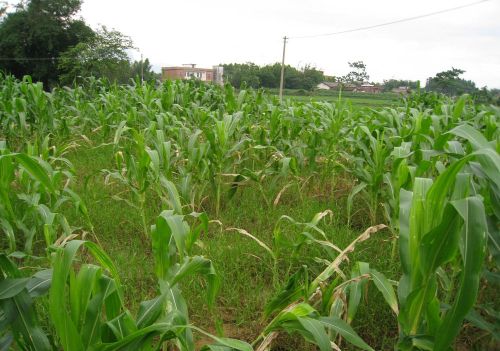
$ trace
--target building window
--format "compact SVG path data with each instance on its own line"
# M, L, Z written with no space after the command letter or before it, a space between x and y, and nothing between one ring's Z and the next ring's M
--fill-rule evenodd
M185 73L185 77L188 78L195 77L201 79L202 75L202 73L200 72L186 71Z

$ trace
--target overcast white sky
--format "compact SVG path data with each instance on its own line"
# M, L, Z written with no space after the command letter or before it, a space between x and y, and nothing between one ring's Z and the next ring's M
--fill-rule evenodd
M253 62L259 65L281 61L283 35L294 36L325 33L385 22L427 13L474 2L474 0L424 0L414 1L390 0L352 0L348 1L318 0L258 0L248 1L226 0L181 0L84 0L81 14L91 26L103 24L129 35L139 49L156 67L194 63L203 66L234 62ZM348 72L347 61L364 60L372 81L394 78L423 81L438 72L454 67L466 70L464 77L475 81L477 85L500 88L500 0L492 0L472 7L426 18L362 32L310 39L291 39L287 45L286 62L294 66L313 65L330 75L342 75Z

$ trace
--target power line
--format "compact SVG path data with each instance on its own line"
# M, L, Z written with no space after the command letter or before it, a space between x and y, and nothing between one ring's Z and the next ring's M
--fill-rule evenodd
M455 7L437 11L424 14L401 19L374 25L367 26L350 29L329 33L326 33L314 35L310 35L291 37L288 39L301 39L321 37L331 36L348 33L367 30L381 27L404 22L411 21L428 17L461 9L473 6L490 1L492 0L482 0L471 3Z

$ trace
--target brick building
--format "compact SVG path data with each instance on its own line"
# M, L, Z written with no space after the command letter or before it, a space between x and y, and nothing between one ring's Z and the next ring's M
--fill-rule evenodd
M187 65L168 67L162 67L162 80L193 79L198 79L202 81L211 82L222 84L223 82L222 76L223 74L223 67L219 66L213 66L213 68L199 68L194 64Z
M382 88L381 86L375 85L369 83L365 83L359 86L354 89L355 92L378 93L381 93L383 89Z

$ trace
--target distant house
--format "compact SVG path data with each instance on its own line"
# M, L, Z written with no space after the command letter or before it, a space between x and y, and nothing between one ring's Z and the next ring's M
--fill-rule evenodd
M179 79L183 80L188 79L196 79L207 82L213 82L219 84L223 83L223 66L213 66L213 68L199 68L194 64L190 64L188 65L168 67L162 67L162 81L169 80L175 80Z
M352 91L357 87L353 84L348 83L332 82L322 82L317 85L316 88L320 90L339 90L348 91Z
M396 88L395 88L391 90L392 92L400 94L408 94L411 90L409 87L405 86L401 86Z
M347 84L342 84L342 90L345 91L356 91L357 87L355 84L349 83L345 83Z
M375 85L368 83L364 83L359 86L358 86L353 90L356 92L375 93L381 93L382 91L382 87L377 85Z
M337 82L320 82L316 87L317 89L322 90L338 90L339 88L339 83Z

